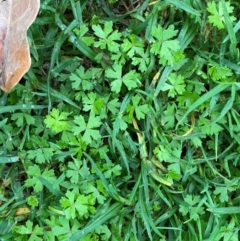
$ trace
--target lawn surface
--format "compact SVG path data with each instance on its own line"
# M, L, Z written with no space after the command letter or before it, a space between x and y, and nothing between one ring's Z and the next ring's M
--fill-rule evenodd
M89 0L42 0L38 17L28 32L32 61L32 67L10 94L0 93L0 240L33 241L92 241L96 240L127 241L219 241L239 241L240 215L240 116L239 51L240 7L238 1L170 0L161 1Z

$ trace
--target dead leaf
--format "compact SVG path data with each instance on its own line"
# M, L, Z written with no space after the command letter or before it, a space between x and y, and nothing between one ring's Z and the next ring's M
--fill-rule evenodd
M31 64L31 60L29 47L27 37L27 31L30 26L36 18L39 8L40 4L40 0L0 0L0 86L2 90L6 92L10 92L13 87L19 82L22 77L29 69Z

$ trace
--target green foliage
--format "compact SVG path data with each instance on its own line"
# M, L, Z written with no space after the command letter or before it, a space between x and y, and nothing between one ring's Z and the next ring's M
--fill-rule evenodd
M212 2L208 2L207 7L208 5L207 10L211 15L208 16L209 22L211 23L219 29L223 29L225 26L224 10L223 3L226 7L227 12L229 15L233 13L233 9L234 9L230 4L230 2L221 1L218 3L216 4L213 0ZM230 16L231 23L237 19L233 16Z
M69 114L68 112L63 112L60 114L59 110L54 108L49 114L44 121L45 125L46 123L47 128L49 128L55 132L57 133L61 132L68 129L68 123L67 118Z
M55 174L54 176L54 171L53 169L49 170L44 170L42 173L41 171L39 167L40 166L34 165L29 167L27 171L28 176L29 174L29 178L26 180L25 185L28 187L33 187L34 191L37 192L38 192L42 191L43 187L43 185L41 181L37 178L41 177L53 184L56 179Z
M190 218L196 221L199 219L199 215L203 215L205 213L203 208L202 205L203 203L201 201L200 196L195 196L193 197L192 195L188 195L184 198L185 204L186 205L181 205L180 203L180 207L179 211L185 216L185 215L189 214Z
M156 39L154 43L151 46L150 52L151 50L151 52L156 54L159 58L159 62L160 64L173 66L177 61L181 59L183 57L180 57L180 59L177 58L177 54L179 54L180 46L179 41L176 39L171 39L176 36L178 31L174 30L174 26L170 25L167 29L164 29L160 26L155 27L155 25L152 29L152 36Z
M70 221L67 219L63 217L60 217L56 220L53 215L53 217L52 220L47 220L47 224L52 228L52 232L54 236L59 238L59 240L66 240L70 237L72 232L76 232L81 226L79 222L76 219L72 221Z
M208 72L212 79L215 81L227 82L231 80L230 78L233 74L231 70L231 69L228 68L223 66L216 65L212 65L211 68L210 66Z
M173 98L177 95L182 95L185 90L186 85L185 84L184 78L181 75L177 76L176 74L172 73L171 73L168 78L169 82L169 85L166 81L162 89L162 91L166 91L169 90L168 95L169 97L173 97Z
M132 97L132 105L128 105L127 110L128 113L129 111L129 120L132 120L134 116L134 112L135 112L136 118L139 120L144 119L146 115L149 111L148 106L147 104L140 105L141 97L138 95Z
M15 113L13 114L12 115L11 120L15 121L16 125L19 127L23 126L26 122L27 125L35 124L35 120L34 117L33 117L30 115L26 113Z
M28 199L28 205L34 207L38 206L39 202L38 204L38 200L36 196L29 196Z
M90 36L85 36L85 35L89 30L89 28L84 24L80 24L82 25L78 28L80 29L74 29L73 32L78 36L81 41L82 41L88 46L92 45L94 42L94 37Z
M237 241L238 239L238 230L236 226L236 222L234 218L232 218L229 223L228 225L224 226L221 227L220 231L217 236L216 239L217 240L222 240L226 241L228 240Z
M32 60L32 67L10 94L0 93L0 235L2 240L98 241L139 240L207 240L226 241L239 239L239 175L240 142L239 135L240 125L239 64L240 60L237 42L239 38L239 24L235 22L239 9L238 1L154 1L58 1L49 0L41 2L41 9L35 22L28 31Z
M100 117L97 117L93 115L95 114L90 114L87 124L85 121L83 116L81 116L75 117L74 121L73 121L76 125L73 126L72 129L74 135L77 136L81 133L83 133L82 138L82 140L89 144L93 141L91 140L99 140L101 137L99 130L94 129L101 126L101 122Z
M64 213L67 219L74 219L78 216L79 218L83 217L87 219L90 213L93 214L96 212L94 206L96 199L96 197L92 194L86 196L84 195L79 195L69 191L66 193L66 197L62 197L60 200L61 207L65 208L64 209ZM78 213L78 215L77 216L76 214L76 210Z
M33 223L32 222L28 220L26 223L26 225L20 225L22 226L15 227L13 231L17 233L18 235L18 237L16 237L16 240L25 240L34 241L38 241L42 240L43 232L43 228L42 228L37 225L33 227Z
M100 47L100 49L107 49L111 52L118 52L119 50L120 45L118 43L119 40L121 40L122 36L117 30L113 31L113 23L111 22L105 22L103 30L100 25L93 25L92 28L96 36L99 37L99 41L94 42L94 46L96 47Z
M106 71L106 77L112 80L111 83L111 90L114 92L119 93L121 90L123 84L130 90L140 86L140 74L139 74L134 70L129 71L128 73L124 74L122 70L122 65L116 64L111 68L108 68Z

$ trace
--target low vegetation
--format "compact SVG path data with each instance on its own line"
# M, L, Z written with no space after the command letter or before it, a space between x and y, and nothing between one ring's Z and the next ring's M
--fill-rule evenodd
M238 42L240 25L238 18L240 10L238 1L168 0L164 1L104 0L91 1L57 0L43 0L39 14L28 32L32 58L32 67L10 94L0 93L0 144L1 148L0 165L0 240L33 241L47 240L76 241L101 240L121 241L151 240L156 241L178 240L207 241L239 241L240 189L239 167L240 143L239 46Z

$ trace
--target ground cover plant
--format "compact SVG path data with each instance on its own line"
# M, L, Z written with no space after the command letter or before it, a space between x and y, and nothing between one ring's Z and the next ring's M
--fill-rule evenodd
M239 6L238 1L207 1L197 0L135 1L113 0L109 1L43 0L41 4L39 15L28 32L32 58L32 67L10 94L1 92L0 103L0 143L1 147L0 164L0 240L67 240L71 241L104 240L161 240L232 241L239 240L240 201L239 196L240 119L239 72Z

